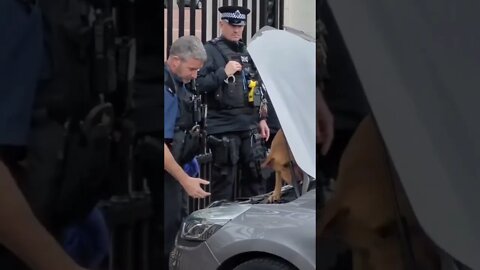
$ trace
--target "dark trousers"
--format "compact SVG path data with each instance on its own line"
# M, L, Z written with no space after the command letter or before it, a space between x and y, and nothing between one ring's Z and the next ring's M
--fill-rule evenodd
M145 143L138 148L137 165L148 182L149 187L151 194L152 203L154 215L153 219L154 227L154 245L152 248L152 269L168 269L168 264L169 254L173 249L176 235L180 227L182 219L181 215L182 211L182 189L179 183L169 174L165 172L161 163L163 160L163 151L154 146Z
M264 193L265 187L264 180L259 176L255 176L252 165L254 161L254 155L251 142L250 132L245 132L241 133L214 134L214 136L220 139L226 137L231 141L233 141L234 147L231 148L229 154L229 161L220 155L221 150L218 145L211 145L213 157L212 177L211 182L211 201L222 200L231 200L235 199L235 184L238 184L238 189L241 197L248 197L258 195ZM238 169L241 169L241 178L238 182Z

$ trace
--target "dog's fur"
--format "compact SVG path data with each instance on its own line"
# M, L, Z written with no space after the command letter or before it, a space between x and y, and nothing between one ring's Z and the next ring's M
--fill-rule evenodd
M399 181L389 164L387 153L380 135L371 116L364 119L351 139L341 159L334 197L327 202L319 223L319 237L330 235L337 236L347 244L353 251L354 270L396 270L405 269L403 259L399 228L398 230L395 199L395 195L399 198L400 211L405 220L410 232L413 251L420 270L433 270L440 269L434 246L422 230L410 206L403 190L395 193L392 184L394 180L400 188Z
M279 130L272 141L270 153L261 166L264 168L269 167L273 169L275 173L275 185L274 190L272 194L268 199L269 202L275 202L281 200L281 189L284 181L288 184L292 184L292 178L291 162L294 161L293 156L291 155L289 147L284 134L282 130ZM294 164L294 168L297 172L300 169Z

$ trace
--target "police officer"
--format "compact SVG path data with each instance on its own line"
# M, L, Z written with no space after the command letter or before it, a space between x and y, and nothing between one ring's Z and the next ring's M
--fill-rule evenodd
M182 133L186 130L193 127L193 117L189 102L193 94L187 89L186 84L197 77L198 70L202 67L207 57L200 40L194 36L184 36L176 40L172 45L170 51L170 55L164 67L164 78L166 78L164 89L164 112L165 128L164 132L165 144L164 167L167 174L165 179L173 177L179 182L190 196L196 198L202 198L210 194L202 190L198 184L208 184L208 181L196 178L192 178L187 175L182 168L189 159L184 162L180 162L175 159L171 151L174 137L175 134ZM182 145L175 145L181 148Z
M208 111L207 122L207 131L210 136L211 147L213 155L213 168L211 188L212 194L212 201L225 199L231 201L234 197L234 184L238 165L242 165L242 173L241 194L246 197L256 195L264 191L264 184L256 164L256 150L252 148L252 131L256 132L258 128L262 138L268 140L270 132L265 115L260 115L258 109L252 103L249 86L251 81L258 81L258 75L249 54L246 50L246 46L241 40L247 18L250 10L239 6L223 6L218 9L221 14L219 25L222 35L204 44L208 57L206 64L199 72L198 89L205 92L207 96Z
M175 135L182 134L187 135L183 131L191 129L191 124L181 120L189 119L193 120L193 113L188 110L191 94L187 89L185 85L196 78L198 70L202 67L207 57L202 43L196 36L182 36L171 45L169 57L164 65L164 97L163 101L164 125L162 129L162 135L152 131L144 132L143 124L139 123L142 128L142 133L137 146L137 161L150 187L156 225L157 245L154 250L159 251L163 245L163 254L154 254L153 268L168 269L168 263L169 255L173 248L175 237L180 227L182 208L182 187L188 195L194 198L203 198L210 195L201 188L201 184L206 184L210 182L197 178L191 177L182 169L184 156L172 155L181 151L184 144L180 143L173 145ZM149 107L150 115L144 117L156 118L160 122L161 113ZM164 161L164 171L161 172L160 155L163 151ZM158 119L151 113L158 114ZM156 103L157 99L150 102Z
M0 95L0 258L0 269L11 270L27 269L3 248L5 247L16 255L32 270L78 270L82 269L69 258L55 240L40 223L35 217L25 198L15 182L25 157L24 150L29 132L34 97L40 78L44 54L42 20L42 16L38 7L26 1L16 0L5 0L0 2L0 9L3 13L0 17L0 36L3 42L0 43L0 84L2 88Z

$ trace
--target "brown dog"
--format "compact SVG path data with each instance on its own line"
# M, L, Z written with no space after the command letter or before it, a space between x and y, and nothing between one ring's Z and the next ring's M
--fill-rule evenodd
M291 155L289 147L284 134L282 130L279 130L276 134L272 142L271 147L270 153L266 159L261 165L263 168L268 167L273 169L275 173L275 184L274 191L267 201L272 202L279 201L281 198L281 189L284 181L288 184L292 184L292 172L291 167L293 156ZM300 170L298 166L294 165L295 174L301 174Z
M390 166L387 152L384 147L382 138L372 117L368 116L359 126L346 148L341 160L334 197L327 202L319 224L320 237L333 233L341 239L353 250L354 270L396 270L405 269L401 247L400 233L398 228L395 196L398 196L401 215L405 220L409 230L414 254L420 270L435 270L440 269L434 246L422 230L410 206L403 190L395 193L392 185L394 181L400 187L399 181Z

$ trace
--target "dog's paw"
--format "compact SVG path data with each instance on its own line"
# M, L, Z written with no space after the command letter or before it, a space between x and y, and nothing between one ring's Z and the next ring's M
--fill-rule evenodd
M281 194L277 194L273 193L274 194L270 195L267 201L269 202L267 203L274 203L280 201L281 197Z

